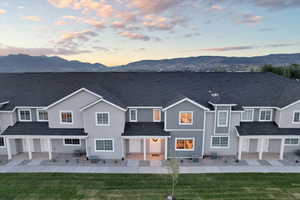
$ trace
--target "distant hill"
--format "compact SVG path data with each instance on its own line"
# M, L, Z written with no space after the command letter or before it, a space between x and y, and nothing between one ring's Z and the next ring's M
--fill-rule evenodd
M234 57L212 56L205 56L181 58L154 60L144 60L130 63L126 65L111 67L106 67L105 65L97 63L95 64L87 63L76 61L69 61L58 57L36 56L30 56L21 54L5 56L0 56L0 72L99 72L114 71L118 72L135 71L143 71L147 72L154 71L160 72L169 71L192 71L196 72L205 71L248 71L252 68L257 68L266 64L270 64L276 66L283 66L291 64L300 64L300 53L294 54L273 54L264 56L248 57Z

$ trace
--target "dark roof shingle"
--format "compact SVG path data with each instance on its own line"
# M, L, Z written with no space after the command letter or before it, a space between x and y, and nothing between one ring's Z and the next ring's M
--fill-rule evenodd
M168 132L164 131L164 123L162 122L127 122L125 125L125 129L123 134L121 135L124 136L170 136L170 134Z

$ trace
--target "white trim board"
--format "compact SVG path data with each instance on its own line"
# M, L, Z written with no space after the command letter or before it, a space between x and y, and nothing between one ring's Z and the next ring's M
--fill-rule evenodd
M108 104L121 110L125 112L127 110L119 106L117 106L117 105L110 102L102 98L98 100L96 100L96 101L89 104L88 105L81 108L80 111L83 111L101 102L107 103Z
M208 108L190 99L186 97L187 98L184 98L178 101L163 109L162 111L165 111L185 101L187 101L205 110L209 110Z

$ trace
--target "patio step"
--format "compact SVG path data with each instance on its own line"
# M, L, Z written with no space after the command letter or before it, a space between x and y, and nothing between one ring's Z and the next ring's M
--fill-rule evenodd
M32 160L26 165L31 166L39 166L43 160L37 159L33 159L35 160Z

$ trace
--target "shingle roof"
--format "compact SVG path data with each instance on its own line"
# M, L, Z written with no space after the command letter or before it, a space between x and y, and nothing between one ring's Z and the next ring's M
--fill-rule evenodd
M55 136L87 136L87 133L84 132L84 129L78 129L70 128L72 129L56 128L49 128L47 122L18 122L14 125L9 127L1 134L4 135L10 136L15 135L22 135L33 136L37 135L42 136L50 136L48 135Z
M269 135L278 136L278 135L282 136L287 135L300 135L300 128L279 128L275 122L242 122L241 121L240 126L236 126L239 135L242 136L252 136Z
M283 107L299 99L300 99L300 83L271 73L221 73L223 72L211 73L181 72L155 72L151 73L133 72L105 72L79 73L74 72L72 73L34 73L0 74L0 101L10 101L10 103L4 106L0 110L11 110L16 106L47 106L81 88L85 88L102 96L107 100L122 107L131 106L165 106L182 98L187 97L204 106L209 107L208 103L209 101L222 104L235 104L247 106L266 106ZM218 94L218 96L211 95Z
M127 122L125 125L125 129L123 134L121 135L124 136L170 136L170 134L168 132L164 131L164 124L161 122Z

